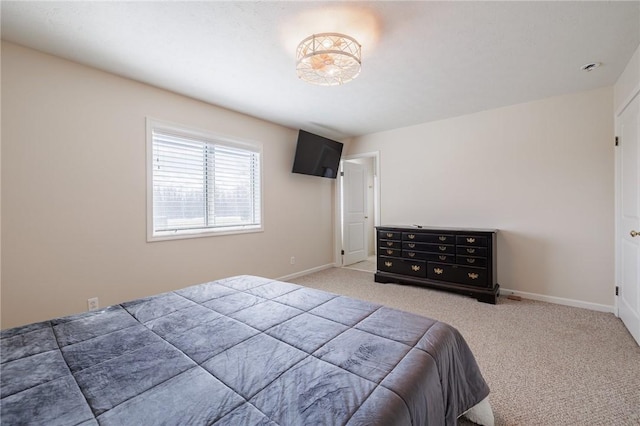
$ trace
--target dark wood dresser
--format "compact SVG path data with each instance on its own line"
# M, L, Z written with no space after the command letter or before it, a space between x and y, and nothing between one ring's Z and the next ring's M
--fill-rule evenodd
M496 277L496 244L497 230L389 226L376 227L377 233L377 270L374 281L381 283L390 283L413 284L469 295L480 301L495 304L499 294L499 287Z

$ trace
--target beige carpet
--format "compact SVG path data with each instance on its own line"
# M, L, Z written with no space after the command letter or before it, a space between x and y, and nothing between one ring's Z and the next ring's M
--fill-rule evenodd
M456 327L468 342L491 389L490 399L497 425L640 425L640 349L618 318L611 314L529 300L515 301L501 297L496 305L481 303L472 298L420 287L374 283L372 273L343 268L333 268L291 280L297 284L371 301L444 321ZM460 424L473 424L462 420Z

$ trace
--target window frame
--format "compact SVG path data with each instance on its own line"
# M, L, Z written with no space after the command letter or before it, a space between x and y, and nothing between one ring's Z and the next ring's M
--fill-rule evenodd
M146 117L146 173L147 185L146 189L147 205L147 242L197 238L217 236L263 232L264 228L264 166L263 146L261 142L251 141L198 129L191 128L181 125ZM207 143L249 150L258 153L260 163L259 172L260 186L260 198L259 202L260 214L260 225L242 225L219 228L214 227L173 231L163 231L155 232L154 227L154 220L153 161L153 131L169 133L179 137L195 139Z

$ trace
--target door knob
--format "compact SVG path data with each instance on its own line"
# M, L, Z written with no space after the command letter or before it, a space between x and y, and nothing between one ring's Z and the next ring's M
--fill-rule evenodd
M640 235L640 232L633 230L631 230L630 233L631 237L635 237Z

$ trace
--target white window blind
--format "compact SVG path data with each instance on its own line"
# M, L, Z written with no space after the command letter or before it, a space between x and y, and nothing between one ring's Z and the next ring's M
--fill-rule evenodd
M217 141L213 141L174 131L153 128L151 132L152 154L152 183L153 237L166 237L221 232L240 232L261 229L262 218L261 209L261 193L260 148Z

